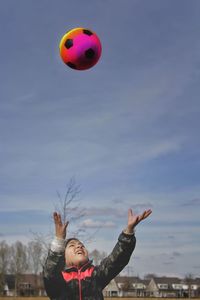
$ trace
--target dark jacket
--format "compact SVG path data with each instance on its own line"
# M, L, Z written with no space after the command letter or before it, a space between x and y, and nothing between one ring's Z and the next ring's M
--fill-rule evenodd
M43 272L45 289L49 298L53 300L103 300L102 290L106 287L111 280L119 274L128 263L136 243L135 235L128 235L123 232L119 236L118 241L110 255L101 261L100 265L96 266L92 265L92 261L89 261L80 268L72 267L64 268L64 253L57 253L50 250L45 264Z

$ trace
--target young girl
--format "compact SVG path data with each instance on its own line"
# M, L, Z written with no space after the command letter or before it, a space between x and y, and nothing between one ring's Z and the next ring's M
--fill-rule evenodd
M72 238L65 240L68 223L63 224L60 215L55 211L53 215L54 219L56 236L52 242L44 268L43 273L46 292L50 299L55 300L104 300L102 291L111 280L119 274L128 263L135 247L136 241L134 229L138 223L146 218L151 214L152 210L146 210L140 215L134 214L130 208L128 211L128 220L126 229L123 230L119 236L118 241L110 255L101 261L100 265L94 266L88 256L88 252L83 243L76 238Z

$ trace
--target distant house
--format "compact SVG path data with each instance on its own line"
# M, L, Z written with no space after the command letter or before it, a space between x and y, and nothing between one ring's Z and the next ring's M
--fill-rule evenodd
M46 295L44 287L43 282L42 274L38 275L30 274L24 274L19 277L17 286L15 292L15 276L11 274L5 276L5 284L3 294L6 296L14 296L16 291L16 296L44 296Z
M118 297L119 295L119 289L116 283L115 279L113 279L113 281L112 279L108 285L107 285L103 291L104 298L105 297Z
M185 281L187 288L189 298L190 297L199 297L200 295L200 278L197 278L189 280L189 283L187 279L186 282Z
M114 296L123 297L145 297L146 295L146 288L149 282L150 281L140 279L139 277L118 276L117 276L112 280L104 290L104 296L108 297L112 295Z
M183 297L198 297L200 294L200 278L196 278L190 282L190 286L182 279L175 277L155 277L151 279L147 280L140 279L139 277L118 276L112 280L115 281L117 288L112 292L114 284L109 284L106 288L107 292L107 296L114 294L120 297L165 297L163 298L170 297L178 298Z
M135 291L135 296L138 297L145 297L147 296L147 292L146 290L149 283L149 280L147 280L137 279L139 280L133 283L133 287Z
M25 275L21 275L20 280L18 287L18 295L21 296L44 296L45 294L42 274L37 275L33 274L23 274Z
M119 289L119 296L122 297L127 297L131 296L134 297L135 295L135 293L133 285L134 282L137 282L138 278L138 277L120 276L118 276L114 279Z
M147 292L147 296L154 297L176 297L174 298L183 297L195 297L199 296L200 283L200 279L196 278L197 279L191 279L190 284L186 281L182 279L175 277L155 277L151 279L146 291Z
M183 285L181 279L180 279L176 277L155 277L151 279L147 288L147 295L151 297L183 297L184 293L184 290Z
M7 275L5 277L5 284L3 292L4 297L5 296L14 296L15 284L15 276L11 274Z

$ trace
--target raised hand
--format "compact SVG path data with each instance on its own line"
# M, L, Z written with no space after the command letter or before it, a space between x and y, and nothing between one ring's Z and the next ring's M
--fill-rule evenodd
M127 232L132 232L137 224L138 224L143 220L147 218L152 212L152 210L150 209L144 211L141 215L137 215L133 213L132 209L129 209L128 212L128 219Z
M64 225L62 222L61 215L59 213L55 212L53 213L53 217L55 225L55 229L56 237L61 239L65 239L66 235L67 227L69 223L70 222L66 222Z

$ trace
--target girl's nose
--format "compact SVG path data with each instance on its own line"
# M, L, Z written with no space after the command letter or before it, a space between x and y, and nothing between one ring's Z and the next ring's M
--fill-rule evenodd
M82 246L80 244L78 247L77 245L77 250L80 249L82 249Z

